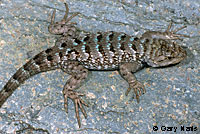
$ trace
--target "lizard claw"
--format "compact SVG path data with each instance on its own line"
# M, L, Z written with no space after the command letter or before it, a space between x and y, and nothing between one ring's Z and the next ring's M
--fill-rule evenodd
M88 104L79 97L81 96L85 96L84 94L80 93L70 90L68 90L66 94L64 92L64 107L66 112L68 113L68 103L67 99L69 98L73 100L75 108L76 117L78 122L79 127L80 129L81 125L79 113L79 109L80 107L82 114L83 112L84 117L87 118L87 115L85 110L83 106L84 105L88 107Z
M144 87L144 85L137 81L135 83L131 83L129 86L129 87L126 92L125 95L127 96L131 90L132 89L133 89L136 96L136 99L139 104L139 96L143 95L141 94L144 93L142 94L146 93L146 91Z

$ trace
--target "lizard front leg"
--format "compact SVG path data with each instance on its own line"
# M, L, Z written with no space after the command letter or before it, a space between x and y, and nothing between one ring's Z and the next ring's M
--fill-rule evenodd
M138 81L137 80L133 73L140 69L142 66L142 64L137 62L132 62L134 63L124 63L120 65L119 70L120 73L123 78L128 82L129 86L129 87L126 92L125 95L127 96L130 91L133 90L134 90L134 92L136 96L137 101L139 104L139 95L140 97L143 92L143 95L146 91L143 85L144 84L142 84Z
M87 78L88 74L88 70L86 69L76 61L65 61L61 63L61 69L65 72L71 75L71 77L66 83L63 89L64 101L64 107L67 113L68 113L68 98L72 99L74 103L76 116L78 123L80 129L81 126L79 113L79 109L80 107L82 114L83 112L84 117L87 118L87 115L83 106L81 105L89 106L79 97L85 95L74 91L76 89L79 87L80 87L81 83Z

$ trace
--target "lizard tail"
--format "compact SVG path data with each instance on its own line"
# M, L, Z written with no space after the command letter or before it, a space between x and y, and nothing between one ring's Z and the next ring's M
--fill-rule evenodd
M20 68L18 70L9 80L0 92L0 108L4 103L12 94L23 82L36 74L43 72L44 72L57 69L58 68L58 64L54 61L56 61L55 56L49 55L46 52L47 50L38 54L32 59L31 59L24 65Z

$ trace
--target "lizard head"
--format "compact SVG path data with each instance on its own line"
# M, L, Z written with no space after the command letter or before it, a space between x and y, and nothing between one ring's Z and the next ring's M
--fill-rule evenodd
M174 41L177 40L181 40L180 36L181 37L190 37L188 36L183 34L179 34L175 33L185 28L187 27L185 26L183 26L174 30L170 30L172 25L172 23L170 23L166 31L162 32L154 31L148 31L143 34L141 40L143 42L142 44L146 46L146 51L145 62L149 65L153 67L159 67L166 66L179 63L180 62L184 59L185 59L187 55L185 50L178 44Z
M147 47L145 60L147 64L153 67L159 67L171 65L176 64L180 62L184 59L186 58L186 51L179 45L175 42L171 40L157 39L153 39L149 42L152 42Z

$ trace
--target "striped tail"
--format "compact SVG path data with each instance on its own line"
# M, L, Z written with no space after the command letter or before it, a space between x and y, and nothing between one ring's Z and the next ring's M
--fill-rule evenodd
M0 108L5 102L12 94L23 82L36 74L43 72L44 72L57 69L58 67L58 66L54 60L55 57L53 56L48 55L43 51L37 55L32 59L29 61L19 69L18 70L9 80L0 92Z

